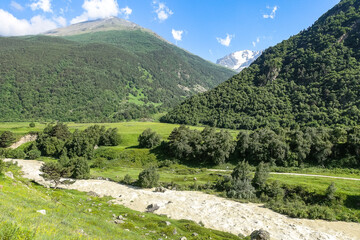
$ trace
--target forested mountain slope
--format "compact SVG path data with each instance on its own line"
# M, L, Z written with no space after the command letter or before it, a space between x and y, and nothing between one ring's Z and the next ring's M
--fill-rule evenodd
M197 95L185 101L161 119L165 122L193 124L201 123L219 127L245 129L253 129L266 126L273 128L281 127L308 126L328 126L336 124L355 125L360 123L360 4L360 0L343 0L325 14L308 29L268 49L248 68L211 91Z
M0 121L44 120L83 121L91 122L98 121L115 121L147 117L151 114L162 111L179 103L185 98L194 94L214 87L232 76L234 72L206 61L167 42L152 32L128 21L114 18L73 25L64 29L55 30L47 34L60 36L0 37Z

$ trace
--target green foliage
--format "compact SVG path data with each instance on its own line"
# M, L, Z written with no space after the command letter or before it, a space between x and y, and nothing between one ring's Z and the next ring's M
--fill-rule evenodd
M149 128L148 128L141 133L138 138L139 146L139 147L144 148L151 148L155 147L159 145L161 141L161 136L154 131L153 131Z
M128 174L126 174L123 180L123 183L129 185L133 183L133 178Z
M268 165L263 163L264 162L260 162L256 169L252 183L256 189L263 189L265 186L266 182L269 177L269 169Z
M301 166L304 164L309 164L313 166L330 167L354 167L356 168L360 166L359 150L360 142L357 137L358 127L346 128L339 127L332 129L321 127L305 127L301 129L289 130L281 129L276 132L268 129L260 129L253 131L240 131L237 137L236 152L240 159L245 160L252 164L256 165L260 162L268 163L274 166Z
M116 146L120 144L121 142L121 135L118 134L116 128L108 128L105 133L104 131L100 137L99 141L99 145L104 146Z
M299 126L307 126L311 127L340 125L355 126L360 122L360 103L358 98L360 91L358 80L360 76L360 50L359 45L360 17L359 2L352 0L344 0L325 14L309 28L273 47L268 48L251 66L212 90L192 97L173 109L168 114L161 118L162 122L197 125L198 123L225 128L254 130L263 127L274 129L281 127L292 128Z
M5 162L0 158L0 176L2 174L5 166Z
M30 122L32 123L29 123L29 127L32 128L34 128L36 126L34 122Z
M102 169L106 167L107 163L107 159L102 157L98 157L94 159L92 164L91 167L92 168L98 168Z
M42 176L45 180L50 181L54 183L54 188L57 188L58 185L62 176L63 169L61 165L57 162L46 162L41 166L40 171L44 173L39 176Z
M128 31L124 30L89 33L63 38L59 37L37 36L0 38L0 107L0 121L20 121L24 119L41 120L52 120L86 122L112 122L144 118L149 118L153 114L164 111L181 102L184 98L195 93L193 86L200 85L208 89L212 88L235 74L233 71L208 62L173 45L146 31ZM178 85L186 86L191 88L191 92L183 91ZM137 101L131 101L131 96L135 97Z
M333 181L326 190L325 197L326 195L326 200L330 203L334 202L335 198L335 194L336 190L335 184Z
M175 128L171 133L169 137L169 142L168 146L170 151L176 158L195 164L206 164L215 165L223 163L227 160L234 149L234 143L233 139L231 135L228 131L222 131L218 132L213 128L206 127L203 131L192 130L188 127L183 125L178 128Z
M40 151L36 149L32 150L30 150L30 151L26 153L27 158L30 159L34 160L35 159L39 158L41 155L41 151Z
M16 139L14 134L13 133L9 131L7 131L3 132L0 136L0 147L4 148L8 147L13 143L14 143Z
M155 167L148 167L141 172L138 177L138 182L141 187L146 188L150 188L155 187L159 184L158 183L160 176Z
M231 185L230 189L227 191L227 196L232 198L247 199L251 199L255 198L255 189L251 184L251 177L250 166L247 162L243 161L242 161L235 167L231 175L232 179L231 181Z
M90 168L87 160L83 157L78 157L71 159L71 164L73 167L72 176L70 177L77 179L88 179L90 176Z
M0 225L0 239L7 240L14 240L18 239L27 240L31 240L35 239L36 233L36 231L33 231L26 229L20 227L16 224L8 222L1 222Z

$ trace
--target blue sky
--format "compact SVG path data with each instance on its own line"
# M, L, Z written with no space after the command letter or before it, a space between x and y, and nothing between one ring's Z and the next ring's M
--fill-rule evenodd
M55 28L69 25L77 22L114 16L127 19L153 31L167 40L193 53L213 62L217 59L235 51L248 49L253 50L262 50L274 45L308 27L325 12L339 2L339 0L0 0L0 36L9 36L35 34Z

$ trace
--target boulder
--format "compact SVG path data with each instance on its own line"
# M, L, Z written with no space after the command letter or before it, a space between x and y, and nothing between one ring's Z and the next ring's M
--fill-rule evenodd
M37 212L43 215L46 215L46 210L38 210L35 212Z
M270 233L262 229L258 230L256 230L252 232L250 236L251 238L251 240L270 240Z
M152 204L148 205L146 209L147 209L147 212L151 212L151 213L159 209L160 207L156 204Z
M95 192L91 191L86 194L93 197L100 197L100 195Z

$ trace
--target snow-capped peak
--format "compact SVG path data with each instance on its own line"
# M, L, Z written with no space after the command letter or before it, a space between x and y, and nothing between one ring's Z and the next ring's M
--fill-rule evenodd
M249 66L254 61L261 55L262 51L261 51L242 50L244 51L238 51L228 55L216 61L217 65L218 64L234 70L238 72Z

